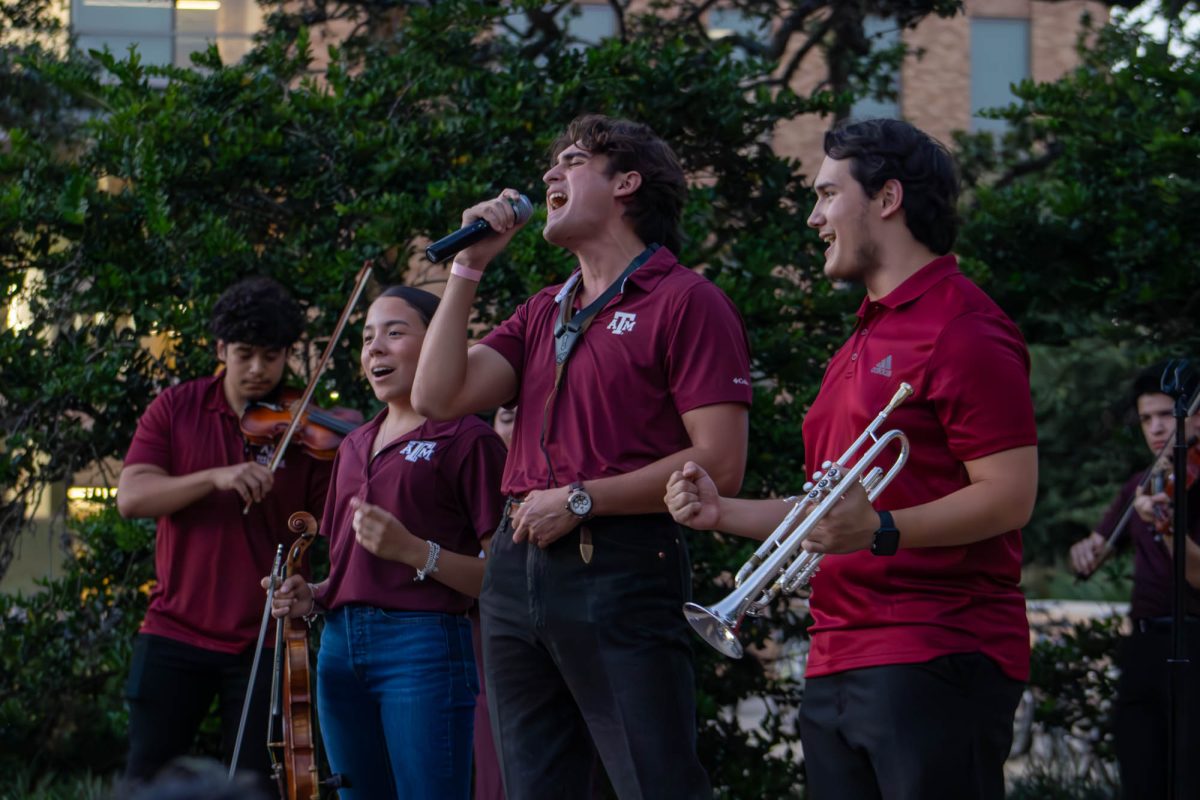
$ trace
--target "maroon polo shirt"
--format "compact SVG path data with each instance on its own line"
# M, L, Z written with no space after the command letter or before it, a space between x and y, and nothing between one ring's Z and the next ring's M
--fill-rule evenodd
M894 428L905 432L911 447L907 465L874 504L877 509L903 509L939 499L970 483L963 462L1037 443L1030 389L1028 352L1017 328L987 295L960 273L953 255L932 261L877 303L864 298L855 332L829 362L818 397L802 424L809 473L826 460L836 460L882 410L902 381L912 385L915 393L889 416L879 434ZM1009 677L1024 681L1029 675L1029 640L1024 598L1020 590L1021 536L1016 529L969 545L902 549L893 557L877 557L866 551L825 557L811 587L812 641L807 674L814 677L862 667L921 662L952 653L980 651L992 658ZM884 467L894 461L893 447L877 463Z
M662 247L627 279L624 289L599 311L574 348L547 418L544 454L541 449L543 414L555 377L555 333L560 285L546 288L521 305L514 314L481 341L499 353L513 366L519 383L518 410L503 485L505 493L518 497L532 490L627 473L692 446L681 418L682 413L708 405L733 402L751 404L748 346L743 323L732 303L713 283L681 265L670 251Z
M1127 546L1131 541L1134 549L1134 567L1130 614L1133 619L1150 619L1171 616L1173 609L1174 569L1171 555L1153 527L1144 522L1133 512L1118 545ZM1133 498L1144 473L1139 472L1130 477L1106 512L1097 532L1106 539L1112 534L1115 526ZM1196 483L1188 492L1189 536L1200 545L1200 483ZM1186 613L1200 616L1200 592L1188 585L1186 597Z
M415 537L436 542L445 550L473 556L480 554L480 541L492 535L499 522L505 502L498 486L506 455L503 442L485 422L473 416L445 422L429 421L391 442L372 459L369 451L387 414L386 408L373 420L347 436L338 451L320 533L330 537L330 573L317 601L328 610L352 603L392 610L465 613L475 600L433 579L416 582L416 570L404 564L379 558L357 543L352 526L351 498L356 497L393 513Z
M321 515L332 463L314 460L293 444L275 473L272 491L243 515L244 502L235 490L215 491L171 515L158 518L155 556L157 581L140 631L223 653L239 653L256 641L265 601L260 579L271 572L277 545L289 546L297 537L286 528L290 514L302 510ZM240 431L239 420L224 396L222 375L189 381L163 391L141 417L124 465L151 464L175 477L255 459L267 465L273 449L247 445Z

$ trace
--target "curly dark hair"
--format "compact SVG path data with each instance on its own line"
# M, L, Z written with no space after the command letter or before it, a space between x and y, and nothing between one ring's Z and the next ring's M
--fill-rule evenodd
M289 347L300 337L304 324L303 315L299 305L281 284L268 277L252 277L240 281L227 289L218 300L213 309L209 329L216 338L227 343L235 342L265 347Z
M893 119L871 119L839 125L824 135L824 150L827 156L836 160L851 159L850 171L869 197L874 197L888 180L897 179L903 188L902 206L908 228L916 239L938 255L945 255L954 247L960 223L956 207L960 186L959 174L954 159L942 143L909 123Z
M1138 374L1132 385L1132 391L1130 399L1135 408L1138 398L1147 394L1163 394L1162 381L1168 369L1174 362L1170 360L1163 360L1145 368ZM1194 396L1200 381L1200 376L1194 366L1195 361L1189 361L1182 371L1181 378L1185 396L1189 400Z
M553 162L565 148L576 143L592 153L605 155L608 159L608 175L621 171L636 171L641 175L642 183L629 202L624 215L633 220L635 232L644 243L659 243L677 254L682 244L680 221L687 192L686 179L678 159L668 144L655 134L648 125L596 114L590 114L576 118L551 146L550 157Z

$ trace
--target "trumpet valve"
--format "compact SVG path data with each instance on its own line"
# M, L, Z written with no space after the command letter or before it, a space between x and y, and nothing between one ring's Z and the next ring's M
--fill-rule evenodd
M815 484L811 481L807 481L802 487L802 491L806 493L810 492L814 487Z

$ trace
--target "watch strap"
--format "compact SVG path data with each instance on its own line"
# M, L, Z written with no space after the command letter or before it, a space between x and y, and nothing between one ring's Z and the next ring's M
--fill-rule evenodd
M890 556L895 554L898 550L900 531L896 528L892 514L888 511L878 511L879 521L879 527L875 532L871 548L872 555L881 556Z

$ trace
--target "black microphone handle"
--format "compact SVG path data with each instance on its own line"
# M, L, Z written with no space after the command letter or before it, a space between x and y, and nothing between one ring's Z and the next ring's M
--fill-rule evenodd
M493 230L485 220L479 219L431 244L426 250L426 258L433 263L438 263L492 234ZM533 211L532 203L523 193L514 200L510 200L517 224L523 224L531 218Z
M487 220L477 219L472 223L440 239L427 247L425 253L428 260L434 263L438 263L468 247L477 243L485 238L493 231Z

